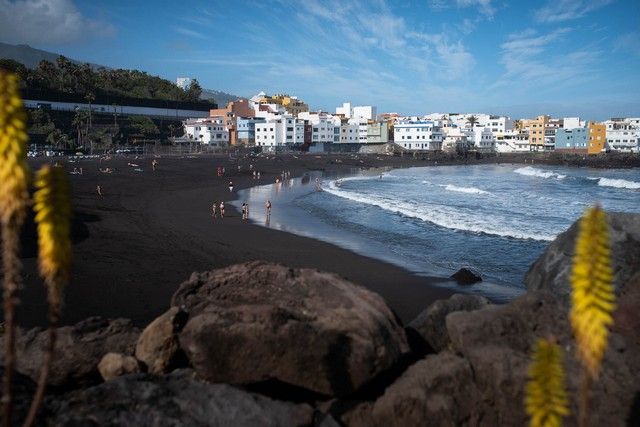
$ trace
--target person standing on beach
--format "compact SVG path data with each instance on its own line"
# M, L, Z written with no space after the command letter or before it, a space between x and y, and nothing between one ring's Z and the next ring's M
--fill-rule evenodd
M242 206L242 220L245 220L246 218L246 203L243 203Z
M224 208L224 204L223 200L220 204L220 217L223 218L224 218L225 206Z
M104 198L103 197L102 189L100 185L97 185L96 190L97 193L100 198Z
M229 183L229 191L232 192L233 190L233 184L231 180Z
M151 163L152 165L152 170L155 171L156 171L156 167L158 163L156 159L153 159Z
M270 217L272 205L270 200L267 200L267 202L265 204L266 209L267 217Z
M249 207L248 203L246 203L245 208L245 216L246 218L244 219L248 220L249 218Z
M217 216L217 203L215 200L212 205L212 217L215 219Z

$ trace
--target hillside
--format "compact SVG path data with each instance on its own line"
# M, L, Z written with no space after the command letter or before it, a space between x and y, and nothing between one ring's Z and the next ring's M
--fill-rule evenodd
M12 59L23 64L28 68L35 69L42 60L48 61L55 64L60 54L37 49L27 45L13 45L0 42L0 58ZM219 106L224 107L228 102L243 98L235 95L211 89L203 89L200 98L204 100L213 99ZM97 64L89 64L93 70L100 68L110 69L110 67ZM84 62L68 58L69 62L80 65Z

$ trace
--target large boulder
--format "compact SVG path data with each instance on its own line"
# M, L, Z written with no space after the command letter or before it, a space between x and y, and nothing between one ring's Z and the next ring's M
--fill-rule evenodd
M121 353L131 355L140 332L128 319L117 319L111 320L98 317L93 317L84 320L73 326L66 326L58 329L54 357L49 376L48 384L57 387L77 387L101 381L101 377L98 370L98 365L104 355L110 352ZM36 381L39 377L48 342L48 333L40 327L25 331L17 330L16 349L16 370Z
M334 275L309 269L291 269L283 266L261 262L251 262L209 272L192 275L173 296L172 305L188 313L189 319L179 335L181 346L198 374L209 381L237 384L247 384L274 380L325 395L344 396L354 391L380 373L393 366L408 349L404 332L391 311L380 296Z
M530 291L543 290L548 290L561 297L565 304L569 303L571 262L575 252L575 241L578 231L578 222L575 222L568 230L558 236L548 247L545 251L530 267L525 277L526 288ZM614 283L618 291L622 290L631 277L640 270L640 214L608 212L607 215L609 227L614 276Z
M528 425L523 402L528 367L531 361L531 349L538 338L553 336L564 351L564 365L569 396L575 403L582 369L575 357L575 345L569 325L567 309L556 296L548 292L536 292L527 294L506 305L490 305L475 311L450 313L446 318L451 350L430 356L412 366L373 402L361 403L346 413L337 414L346 425L353 426L375 425L396 426L433 425L437 426L470 425ZM640 344L634 340L635 332L624 328L620 332L613 327L599 379L592 386L590 417L590 425L632 425L640 400L640 384L637 380L637 374L640 370ZM576 409L573 405L566 425L576 425Z
M450 342L445 322L446 316L450 313L458 311L470 311L482 308L490 304L489 300L484 297L476 295L456 294L445 300L438 300L432 304L419 314L407 327L407 334L414 340L422 339L432 351L439 352L447 348Z
M187 314L176 307L171 307L169 310L157 318L144 329L139 338L136 345L135 354L136 358L145 364L149 372L155 374L161 374L169 371L174 367L179 367L184 358L179 345L178 334L184 326L187 320Z
M45 425L66 426L233 426L312 426L314 411L309 405L280 402L246 392L228 385L215 385L196 380L190 370L179 370L165 376L155 376L143 374L129 375L83 390L78 390L59 397L55 396L48 399L41 417L41 423Z

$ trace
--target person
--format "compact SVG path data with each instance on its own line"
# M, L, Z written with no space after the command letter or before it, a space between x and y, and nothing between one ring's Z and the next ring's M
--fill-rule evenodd
M155 171L156 169L156 167L158 163L156 159L153 159L151 163L152 163L152 170Z
M212 208L212 217L215 219L217 216L217 203L218 202L214 201L211 208Z
M248 220L249 218L249 207L248 203L246 203L245 208L245 216L246 218L244 219Z
M246 203L243 203L242 206L242 220L246 220Z
M232 192L233 190L233 184L231 180L229 183L229 191Z
M267 215L269 217L271 213L271 211L272 205L270 200L267 200L267 202L265 204Z
M261 173L259 170L257 173L257 179L260 180L261 174Z
M100 198L104 198L103 197L102 189L100 185L97 185L96 190L97 193Z
M220 210L220 217L223 218L224 218L225 206L224 208L224 204L223 200L220 204L219 208Z
M256 172L254 169L253 174L253 178L255 181L256 177Z

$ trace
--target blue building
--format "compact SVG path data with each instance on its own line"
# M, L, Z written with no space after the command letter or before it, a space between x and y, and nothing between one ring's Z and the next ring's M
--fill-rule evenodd
M555 141L555 150L558 151L585 152L586 154L588 148L589 134L589 130L585 128L566 129L560 128L556 130Z
M256 123L264 123L267 121L263 118L237 118L237 138L238 144L247 145L255 145L255 127Z

